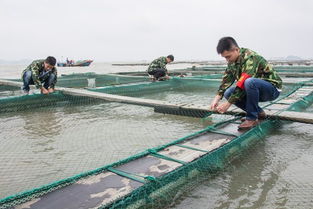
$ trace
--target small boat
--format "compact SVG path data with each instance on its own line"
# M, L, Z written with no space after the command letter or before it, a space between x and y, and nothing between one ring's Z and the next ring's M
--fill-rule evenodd
M57 65L59 67L76 67L78 66L83 67L88 66L94 61L92 60L81 60L74 62L76 61L70 60L65 61L67 62L58 62Z

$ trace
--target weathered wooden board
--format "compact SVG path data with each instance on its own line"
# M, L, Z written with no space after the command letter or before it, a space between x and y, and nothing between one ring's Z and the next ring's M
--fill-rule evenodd
M113 173L109 172L105 172L97 175L90 176L80 180L73 184L59 189L49 193L41 197L37 198L25 203L15 207L17 209L49 209L66 208L70 209L81 208L96 208L104 204L110 203L110 202L126 195L130 193L135 189L141 186L143 184L138 182L130 180L131 179L121 177Z

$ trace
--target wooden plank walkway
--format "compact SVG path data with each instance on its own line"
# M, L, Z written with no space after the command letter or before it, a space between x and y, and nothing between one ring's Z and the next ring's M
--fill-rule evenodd
M152 107L154 107L156 112L181 115L191 116L202 117L211 113L219 113L210 111L208 106L200 105L179 104L170 102L150 99L137 98L133 97L124 96L102 93L90 91L83 89L66 88L62 87L59 87L55 89L62 92L65 94L76 96L82 96L92 98L101 99L105 101L115 102L138 105ZM309 123L313 124L313 113L308 113L300 112L286 111L280 112L290 106L294 102L312 93L313 91L313 86L304 86L288 97L281 101L277 104L273 104L265 109L266 114L270 117L279 119L305 123ZM21 82L10 81L6 80L0 80L0 85L17 86L22 86ZM234 107L224 114L244 114L239 108Z

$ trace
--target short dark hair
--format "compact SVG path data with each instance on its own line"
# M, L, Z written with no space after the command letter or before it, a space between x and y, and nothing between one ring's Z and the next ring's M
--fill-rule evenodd
M54 66L55 66L56 62L56 59L52 56L48 56L45 60L46 63L51 65Z
M168 55L167 58L168 58L172 61L174 61L174 56L172 55Z
M237 43L234 38L230 37L224 37L220 39L217 46L217 52L218 54L222 54L224 51L228 51L232 49L232 47L239 47Z

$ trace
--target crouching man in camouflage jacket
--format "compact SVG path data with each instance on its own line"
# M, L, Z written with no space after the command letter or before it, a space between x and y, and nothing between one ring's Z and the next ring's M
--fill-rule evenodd
M57 70L55 66L56 62L55 58L51 56L50 56L43 60L36 60L31 63L22 73L23 86L22 88L24 92L24 93L28 94L30 89L29 85L35 84L36 88L40 89L42 94L48 94L54 92L54 88L57 81Z
M221 113L226 112L232 104L234 104L246 112L246 118L242 120L244 122L238 126L238 130L246 130L258 125L258 120L263 119L267 116L264 111L259 105L259 102L263 102L275 100L279 96L282 85L282 81L275 70L272 67L264 58L253 51L245 48L240 48L232 37L225 37L220 39L217 48L218 54L225 58L228 63L227 69L225 71L222 81L217 94L211 104L211 110L215 110ZM221 104L218 103L224 95L227 101ZM236 86L231 87L235 80L237 80Z
M170 63L174 61L174 56L172 55L167 55L169 56L165 57L164 56L154 60L151 62L147 70L148 74L152 76L154 81L156 80L160 80L169 79L168 72L167 67L166 69L166 64Z

